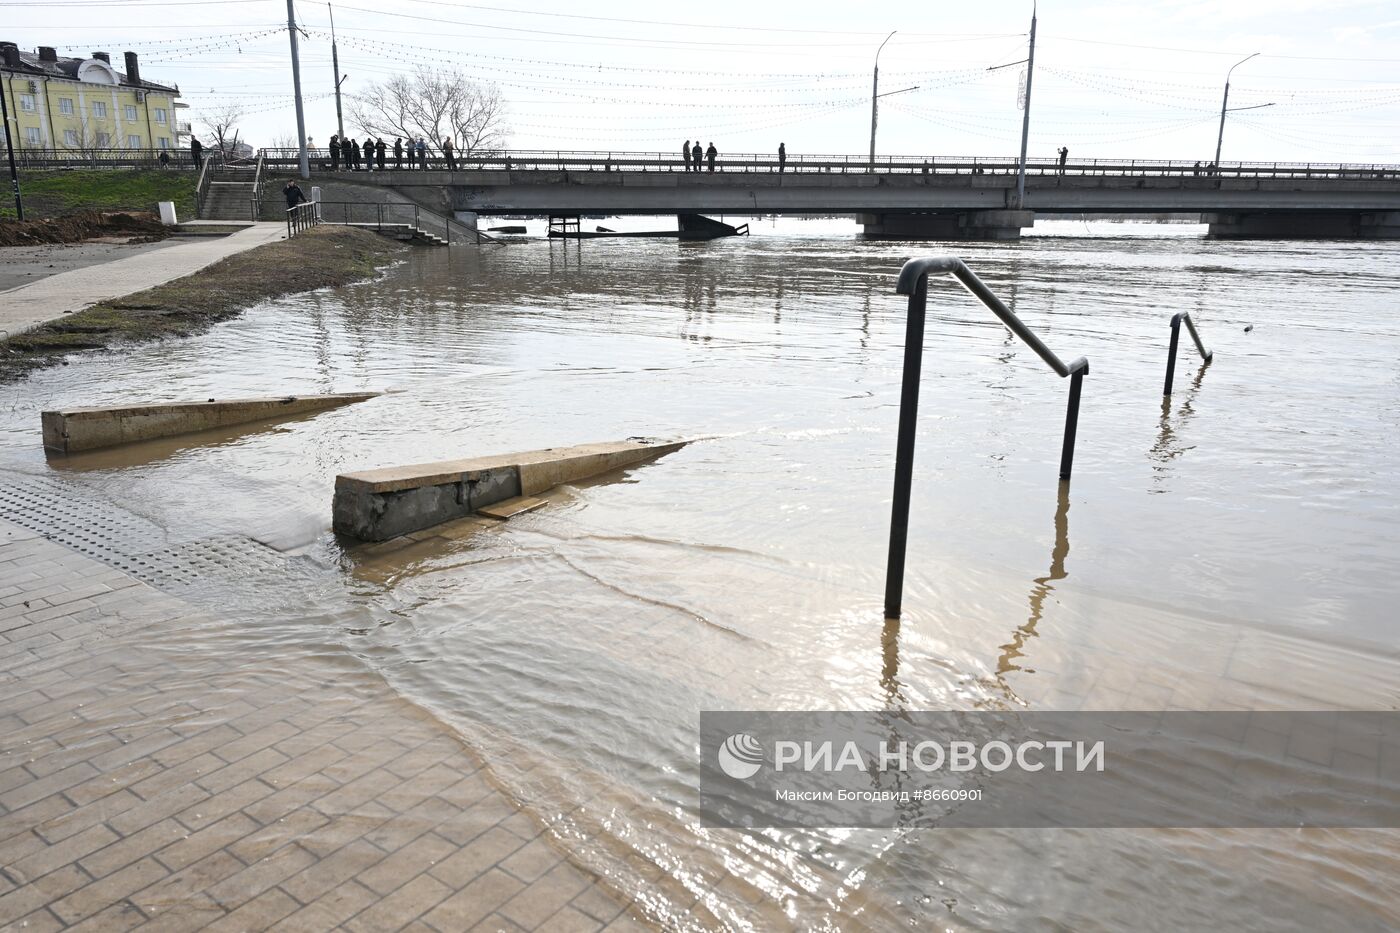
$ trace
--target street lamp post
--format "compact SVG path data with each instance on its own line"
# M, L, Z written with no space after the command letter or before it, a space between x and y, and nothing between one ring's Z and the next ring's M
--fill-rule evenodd
M879 55L884 46L898 30L893 30L882 42L877 50L875 61L873 76L871 129L869 154L870 166L869 170L874 172L874 165L876 142L876 133L878 117L878 77L879 73L878 66Z
M1219 170L1224 126L1226 117L1231 74L1235 68L1262 53L1256 52L1238 62L1229 69L1225 85L1216 151L1214 164Z
M303 179L310 179L309 158L306 141L306 132L300 75L300 68L297 37L298 29L296 24L293 4L294 0L287 0L288 22L288 30L290 42L295 108L299 148L299 176Z
M341 87L346 76L341 75L338 63L338 53L335 35L335 31L332 5L327 3L332 33L332 50L333 68L336 80L335 87L335 96L337 120L338 139L343 140L344 136L341 93Z

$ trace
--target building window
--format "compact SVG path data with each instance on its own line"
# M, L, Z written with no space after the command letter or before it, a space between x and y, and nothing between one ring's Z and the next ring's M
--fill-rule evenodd
M97 118L106 118L107 114L107 106L105 102L99 101L93 101L93 116Z
M165 124L167 121L167 111L163 108L157 108L154 110L155 118L155 122L159 124Z
M133 150L142 148L141 137L138 135L127 135L127 148Z
M74 112L74 107L73 100L68 98L59 98L59 109L61 114L72 115Z
M165 150L169 148L169 139L166 137L159 137L158 141L158 145L161 150Z
M137 120L137 107L130 105L125 105L125 119L129 121L133 121Z
M109 134L104 132L98 132L96 135L96 144L98 148L109 148L111 145L111 138Z
M33 112L37 109L35 96L31 94L21 94L19 97L19 107L21 111L28 112Z
M32 146L36 147L41 146L42 142L40 128L34 127L26 127L26 133L27 141Z
M79 147L79 137L76 130L68 129L64 131L65 145L69 147Z

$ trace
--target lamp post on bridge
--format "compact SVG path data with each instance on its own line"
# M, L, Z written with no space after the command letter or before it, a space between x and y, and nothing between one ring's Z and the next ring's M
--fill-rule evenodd
M1223 141L1223 132L1225 125L1230 85L1230 78L1234 69L1255 57L1259 56L1261 52L1255 52L1233 65L1227 72L1227 79L1225 84L1215 159L1213 163L1218 171L1220 166L1221 152ZM1264 107L1273 106L1272 102L1267 104L1253 105L1248 107L1232 108L1236 110L1260 109Z
M876 134L878 118L878 99L885 96L890 96L919 89L919 85L881 94L878 90L878 61L880 53L884 46L897 31L897 30L891 32L881 44L877 50L875 61L872 92L872 115L868 172L874 172L875 168Z

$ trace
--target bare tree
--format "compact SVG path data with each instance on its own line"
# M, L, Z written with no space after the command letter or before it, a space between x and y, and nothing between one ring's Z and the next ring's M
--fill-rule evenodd
M411 75L396 75L385 82L372 84L350 100L350 117L363 131L374 137L423 137L435 146L448 136L453 136L457 153L462 157L484 154L503 147L509 132L505 124L505 103L496 85L476 83L460 73L421 66Z
M232 155L234 147L238 140L238 126L245 114L242 105L233 102L200 110L201 121L206 129L209 144L227 155Z

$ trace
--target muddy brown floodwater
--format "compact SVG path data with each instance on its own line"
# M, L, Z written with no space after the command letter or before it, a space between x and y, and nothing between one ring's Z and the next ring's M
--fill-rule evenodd
M1400 572L1400 324L1399 243L1203 242L1196 228L1045 223L1023 243L952 246L1062 357L1089 356L1072 487L1055 482L1066 386L950 281L932 285L903 622L884 624L881 603L905 303L892 292L900 262L947 245L857 242L852 224L763 220L752 238L701 243L649 241L521 242L500 249L421 251L375 282L273 301L199 336L75 361L4 389L0 459L13 484L155 545L259 539L295 555L275 572L212 543L179 592L238 617L271 658L323 653L359 659L482 751L499 779L583 863L606 875L672 928L1225 929L1390 929L1400 925L1397 832L1122 830L714 831L693 815L697 713L703 709L1394 709L1400 694L1394 605ZM369 556L344 550L328 532L336 472L631 436L701 436L705 440L620 478L555 492L552 506L481 534ZM38 448L38 411L67 405L386 388L381 399L268 429L229 433L202 447L163 446L48 464ZM1184 341L1172 400L1161 399L1169 318L1189 310L1216 358L1204 369Z

